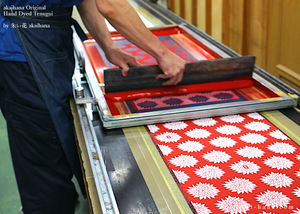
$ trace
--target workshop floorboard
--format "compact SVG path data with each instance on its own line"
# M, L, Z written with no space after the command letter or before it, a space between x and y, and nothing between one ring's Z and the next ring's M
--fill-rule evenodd
M18 191L13 169L10 153L8 141L7 137L6 124L2 114L0 112L0 155L1 159L0 164L0 214L17 214L21 204ZM90 214L88 205L87 200L83 199L82 195L80 195L78 204L76 208L75 214ZM75 183L78 190L78 185Z

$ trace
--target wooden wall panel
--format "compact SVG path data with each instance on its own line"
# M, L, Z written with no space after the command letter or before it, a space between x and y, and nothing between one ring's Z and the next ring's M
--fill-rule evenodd
M223 17L222 38L222 42L233 50L240 54L244 53L243 52L244 20L244 1L228 0L227 0L223 2Z
M244 18L244 39L243 50L242 54L245 55L251 54L256 56L256 64L261 67L266 69L267 65L268 42L269 34L268 36L269 28L269 20L270 4L270 0L245 0L245 7L244 11L246 15Z
M276 70L277 77L286 83L293 87L299 91L300 91L300 74L289 68L281 64L277 64L276 66L277 72ZM299 63L295 63L293 64L298 64L299 66Z
M169 0L169 4L168 4L170 8L169 9L176 14L180 16L181 16L180 11L180 5L181 7L180 2L182 1L178 0Z
M268 71L277 77L298 90L300 90L300 51L299 53L300 45L299 39L300 35L300 24L299 26L300 18L300 0L271 0L270 26L268 58Z
M256 64L261 67L266 69L267 65L267 61L269 30L269 20L270 4L270 0L242 0L238 1L234 0L225 0L223 3L223 33L222 42L229 47L238 53L242 55L254 55L257 57Z
M278 64L280 54L279 54L281 43L277 41L281 41L281 34L282 18L282 12L281 8L283 7L283 2L280 0L273 0L271 3L270 11L271 9L270 15L272 18L270 21L270 35L269 44L268 65L268 71L277 77L278 77L278 73L276 68L276 64Z
M201 30L205 32L206 32L206 0L196 0L196 4L195 6L196 10L196 14L195 16L196 20L195 25L196 26Z
M206 25L206 30L205 32L210 35L211 35L212 29L212 25L211 27L212 23L211 15L212 13L212 0L206 0L206 15L205 17L206 21L205 19Z
M188 22L196 26L197 26L197 22L198 0L169 0L168 4L170 10L184 19ZM202 1L202 2L207 0L199 0ZM203 20L205 21L205 17L202 18L204 18ZM204 10L205 12L205 9Z
M281 47L281 51L280 49L281 57L281 61L285 62L285 65L290 69L294 71L298 71L300 74L300 40L299 42L300 36L300 0L290 0L288 1L284 1L282 11L283 9L282 20L282 24Z
M217 40L221 42L222 42L222 29L223 11L223 0L212 0L211 16L211 36L215 38Z
M182 1L184 2L184 18L187 22L192 23L193 19L193 7L192 5L193 1L191 0L186 0Z
M185 0L179 1L173 0L169 0L170 4L170 10L181 17L194 25L208 34L212 36L219 41L222 42L223 32L223 27L222 29L224 19L223 14L223 4L228 0ZM177 8L180 7L180 9ZM245 0L240 0L243 1Z

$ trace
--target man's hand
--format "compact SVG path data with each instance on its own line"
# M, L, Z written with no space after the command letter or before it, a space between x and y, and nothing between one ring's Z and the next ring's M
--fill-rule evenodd
M165 74L160 74L156 76L156 79L162 78L163 79L170 79L164 82L163 81L163 86L172 85L177 85L182 79L184 74L184 70L186 63L184 60L172 52L168 50L166 55L162 60L158 61L158 64L161 69L164 73Z
M105 51L106 58L112 63L118 66L123 70L121 71L123 76L126 76L128 72L130 67L136 66L140 66L141 64L138 62L136 60L133 56L122 50L116 46L114 45L113 45L108 48Z

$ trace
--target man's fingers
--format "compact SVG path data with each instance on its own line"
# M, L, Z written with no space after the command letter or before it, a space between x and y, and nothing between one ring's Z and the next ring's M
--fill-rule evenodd
M121 65L123 66L120 66L122 70L121 71L121 72L124 77L127 76L128 70L129 72L129 68L128 64L124 63L124 64Z
M130 67L141 66L141 64L137 61L136 60L136 59L132 57L132 58L127 59L126 62L127 63L125 63L121 66L120 67L122 68L122 72L121 70L123 76L126 76L130 68Z
M133 60L128 62L129 67L133 67L140 66L142 65L137 61L135 59Z
M167 86L176 85L181 81L181 78L178 76L174 76L176 77L171 78L168 80L162 83L163 86Z
M156 76L156 79L170 79L162 83L163 86L172 85L177 85L182 80L183 76L183 74L185 73L181 72L179 73L175 76L174 77L170 77L169 75L164 74L160 74Z
M171 77L169 75L163 74L158 74L156 77L156 79L168 79Z

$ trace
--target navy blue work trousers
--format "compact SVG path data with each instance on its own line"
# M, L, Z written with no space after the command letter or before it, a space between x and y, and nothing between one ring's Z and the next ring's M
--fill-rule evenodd
M71 168L64 153L46 105L45 104L27 62L9 62L0 60L0 107L7 122L7 126L12 159L17 182L23 208L24 214L69 214L74 213L76 198L77 194L74 185L71 180L73 175Z

